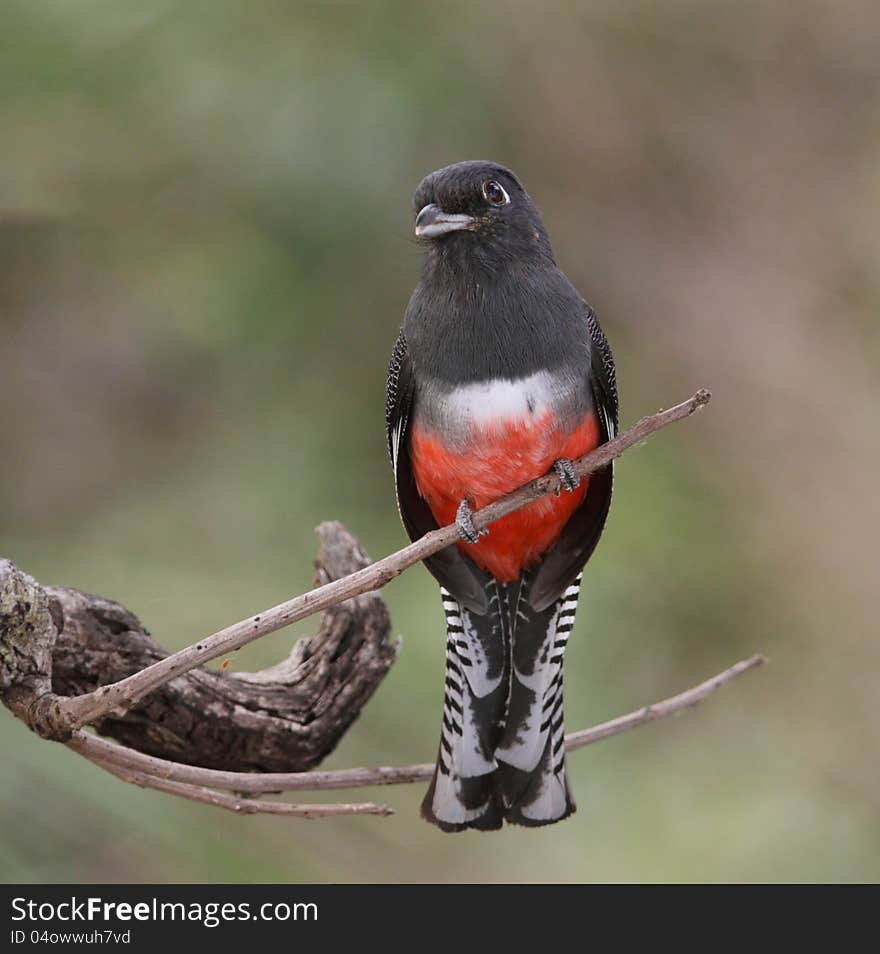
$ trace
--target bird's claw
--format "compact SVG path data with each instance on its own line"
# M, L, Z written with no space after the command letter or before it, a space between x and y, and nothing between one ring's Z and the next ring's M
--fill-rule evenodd
M580 486L581 480L574 470L573 464L571 460L566 458L560 458L554 462L553 466L555 471L567 492L571 493ZM556 492L557 497L560 495L561 489Z
M479 541L480 535L488 535L488 530L485 529L478 532L473 522L473 511L467 499L463 499L459 505L456 515L456 526L461 539L470 544L475 544Z

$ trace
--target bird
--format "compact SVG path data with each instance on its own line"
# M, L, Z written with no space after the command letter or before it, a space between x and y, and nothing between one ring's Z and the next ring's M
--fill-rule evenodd
M425 177L414 192L414 236L425 248L421 276L411 296L389 364L386 391L386 429L399 513L411 540L455 521L460 540L423 561L439 584L447 631L445 691L438 758L420 814L443 831L494 830L506 824L541 827L567 818L576 808L566 773L563 718L563 658L577 608L582 570L602 535L612 496L613 464L579 479L571 462L615 436L618 426L617 384L612 352L595 314L559 268L539 210L514 173L497 162L476 159L446 166ZM560 476L560 493L539 499L476 533L472 512L550 471Z

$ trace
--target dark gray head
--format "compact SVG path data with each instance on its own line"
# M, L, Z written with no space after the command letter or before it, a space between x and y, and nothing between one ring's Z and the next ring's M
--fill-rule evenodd
M528 259L552 260L552 250L540 214L528 194L511 171L495 162L477 160L457 163L433 172L422 180L414 195L415 235L437 254L495 268L506 262Z
M568 364L580 367L589 360L589 342L584 333L584 305L580 296L553 261L552 250L538 210L513 173L495 162L471 161L448 166L429 175L421 182L414 196L416 236L428 249L422 272L404 318L404 333L415 366L424 374L441 381L454 383L518 377Z

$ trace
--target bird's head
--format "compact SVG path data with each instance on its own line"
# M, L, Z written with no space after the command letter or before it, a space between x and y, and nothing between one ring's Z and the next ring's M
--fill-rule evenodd
M491 266L527 257L552 258L549 240L539 212L528 194L511 171L495 162L479 160L456 163L433 172L422 180L414 195L415 236L439 253L481 260Z

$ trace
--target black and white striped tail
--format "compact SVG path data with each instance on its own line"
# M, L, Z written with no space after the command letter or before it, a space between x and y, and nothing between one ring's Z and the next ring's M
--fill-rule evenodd
M496 766L494 751L501 734L507 694L507 611L504 588L492 581L489 585L489 612L481 617L465 609L442 587L441 592L447 621L446 681L440 748L433 780L422 804L422 816L445 830L454 831L466 828L493 829L501 826L504 815L492 782Z
M581 579L579 575L555 603L540 612L533 611L527 601L528 580L524 578L514 620L511 649L512 667L505 731L495 753L498 764L496 787L500 793L508 822L528 826L539 826L561 820L576 810L568 784L565 767L563 702L563 665L565 648L574 623Z
M566 781L562 705L562 663L565 646L574 622L580 576L555 604L536 613L527 602L528 577L508 585L489 582L489 612L481 617L463 608L445 589L441 590L447 621L446 685L440 747L434 777L422 805L422 815L446 831L499 828L505 818L515 824L542 825L562 819L575 809Z

